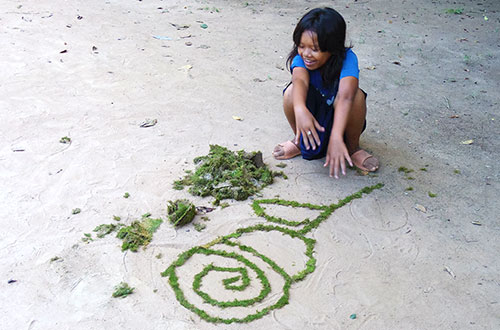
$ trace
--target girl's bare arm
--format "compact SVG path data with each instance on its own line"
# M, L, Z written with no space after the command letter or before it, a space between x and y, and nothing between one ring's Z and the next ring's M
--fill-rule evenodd
M324 131L324 128L320 126L306 106L306 101L309 85L309 73L305 68L299 67L294 67L292 75L292 83L293 85L292 96L294 111L296 122L296 132L295 143L300 144L300 136L302 135L306 149L313 148L313 151L320 144L320 140L316 130ZM308 132L312 132L309 135Z
M358 88L358 79L354 77L345 77L340 80L338 93L335 100L335 107L334 120L327 153L325 165L330 167L329 172L331 176L338 178L339 170L345 175L346 166L345 163L346 159L351 166L353 165L343 138L350 111L354 102L354 98Z

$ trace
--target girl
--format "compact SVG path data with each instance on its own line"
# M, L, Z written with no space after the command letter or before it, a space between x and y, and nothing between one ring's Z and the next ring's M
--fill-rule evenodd
M303 158L310 160L326 156L325 167L329 166L329 175L338 178L339 170L345 175L346 161L364 171L374 171L378 169L378 160L359 147L359 139L366 126L366 93L358 87L359 71L357 57L349 47L345 47L346 24L342 16L332 8L318 8L310 11L301 18L293 33L294 46L288 58L287 63L292 73L292 82L285 88L283 104L285 115L295 135L294 140L282 143L275 147L273 154L277 160L289 159L302 154Z

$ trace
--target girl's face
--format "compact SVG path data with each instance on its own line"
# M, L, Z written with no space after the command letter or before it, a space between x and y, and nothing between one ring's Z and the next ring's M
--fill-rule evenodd
M298 46L298 53L302 58L308 70L315 70L320 68L327 62L331 55L331 53L321 51L318 44L317 37L317 33L310 31L304 31L301 37L300 43Z

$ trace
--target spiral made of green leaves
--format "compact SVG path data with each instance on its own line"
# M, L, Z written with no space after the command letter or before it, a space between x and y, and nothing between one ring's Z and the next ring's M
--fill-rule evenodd
M281 308L289 302L291 285L295 282L302 280L316 269L316 260L313 255L316 241L304 236L316 228L338 208L363 195L381 188L383 184L377 184L363 189L334 204L327 206L300 203L275 199L254 201L252 206L256 214L264 218L273 225L260 224L253 226L241 228L230 234L219 238L205 245L194 247L182 253L178 257L161 275L169 278L169 283L173 289L180 304L198 315L206 321L217 323L246 323L262 317L273 310ZM302 241L306 247L305 252L307 260L304 268L293 275L289 274L274 261L253 248L236 241L241 235L258 231L263 232L277 231L283 234ZM230 261L238 266L217 265L213 263L209 263L203 266L202 270L193 275L192 290L204 303L197 305L187 297L181 287L178 272L193 256L200 257L214 256L223 258ZM289 221L281 218L267 215L260 204L275 204L296 207L305 207L321 211L317 218L300 222ZM220 300L211 296L205 289L208 285L204 285L204 281L212 273L219 273L223 275L221 286L224 290L235 292L243 292L250 287L259 287L255 296L241 299ZM283 285L274 288L265 274L271 270L283 278ZM218 307L224 315L230 315L231 308L238 308L241 312L241 306L249 310L245 316L233 317L221 316L216 312ZM262 308L263 302L272 295L280 298L268 299L269 305ZM256 264L257 259L268 268L264 270ZM254 283L249 273L254 274ZM256 304L262 309L257 309Z

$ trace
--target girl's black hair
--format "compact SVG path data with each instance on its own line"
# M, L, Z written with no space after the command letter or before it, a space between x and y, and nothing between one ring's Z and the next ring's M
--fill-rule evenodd
M287 62L288 67L291 71L291 66L293 59L298 53L298 47L300 43L302 35L305 31L310 31L316 33L317 37L318 45L321 51L331 53L331 57L328 60L320 69L320 71L324 86L335 86L339 77L345 57L346 48L351 47L345 47L346 29L346 24L342 16L336 10L326 7L324 8L317 8L310 11L303 16L298 23L293 33L294 46L288 57Z

